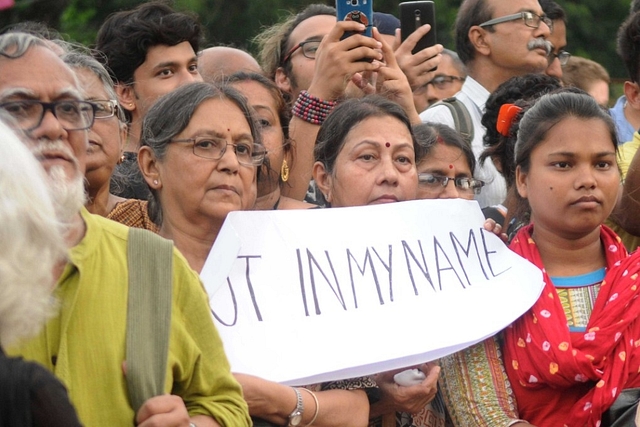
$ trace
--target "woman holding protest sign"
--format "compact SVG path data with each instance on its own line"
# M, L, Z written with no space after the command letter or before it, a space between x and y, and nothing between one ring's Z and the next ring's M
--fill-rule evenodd
M441 381L447 403L456 425L619 426L633 425L638 399L640 356L638 349L640 334L640 301L637 280L640 269L639 255L627 257L626 251L616 234L602 224L615 205L620 179L616 161L616 135L613 121L590 96L573 90L554 93L542 97L525 113L521 121L515 150L516 166L516 184L519 196L527 201L531 210L532 223L519 231L511 245L512 249L542 269L545 281L543 293L532 308L501 334L442 361L444 375ZM490 378L485 383L468 380L469 378Z
M254 115L244 97L231 86L214 86L204 83L194 83L182 87L159 99L146 116L143 124L142 145L138 157L141 169L152 195L149 206L150 216L159 226L161 235L172 239L194 270L200 271L226 217L230 211L252 209L256 199L256 178L265 156L260 130ZM364 388L372 388L376 385L368 378L346 382L342 381L309 388L294 388L249 375L235 374L242 387L251 415L263 420L254 419L256 425L264 425L262 420L278 425L351 426L366 426L369 404Z
M418 189L418 173L416 167L416 152L421 152L421 147L417 144L408 118L400 106L383 98L374 96L345 101L331 113L319 131L315 149L314 179L331 207L359 206L415 200ZM439 368L434 364L428 363L417 367L420 372L414 385L402 386L395 383L394 376L398 371L382 373L374 377L381 392L381 399L371 405L370 417L375 425L380 425L383 419L390 419L393 425L403 425L435 426L444 421L444 408L432 408L429 404L436 396Z

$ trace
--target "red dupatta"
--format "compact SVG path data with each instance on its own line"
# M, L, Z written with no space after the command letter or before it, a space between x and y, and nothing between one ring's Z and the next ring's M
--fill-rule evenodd
M532 238L533 224L520 230L509 247L539 267L543 273L545 285L542 295L531 309L505 330L504 363L508 365L510 380L530 389L549 387L561 393L563 389L591 381L595 384L571 409L567 416L565 426L599 426L602 414L611 406L631 376L638 375L640 363L640 321L635 321L640 313L640 283L638 279L640 271L640 250L629 257L618 236L606 226L601 226L601 240L606 254L607 270L585 332L581 334L570 334L565 315L554 286L545 270L537 247Z

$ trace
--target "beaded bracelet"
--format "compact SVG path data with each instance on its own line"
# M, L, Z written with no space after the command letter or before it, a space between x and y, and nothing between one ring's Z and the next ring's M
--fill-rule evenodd
M337 105L337 101L330 101L322 100L309 94L306 90L302 90L298 96L292 110L293 114L297 117L312 124L320 125L324 122L328 115L333 109Z

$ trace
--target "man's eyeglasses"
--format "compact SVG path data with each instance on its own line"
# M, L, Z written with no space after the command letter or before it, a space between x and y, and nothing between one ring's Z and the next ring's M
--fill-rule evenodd
M35 100L20 100L0 103L0 107L12 116L16 121L19 127L25 131L31 131L39 127L46 112L51 111L53 115L57 118L63 129L70 131L77 130L85 130L91 127L94 121L97 107L94 103L84 101L72 100L59 101L48 103Z
M447 75L438 75L424 85L425 90L428 85L432 85L436 88L440 90L446 90L452 85L454 81L463 81L466 79L463 77Z
M434 191L442 192L449 182L449 181L453 181L456 188L461 191L471 193L479 194L486 182L472 178L464 177L451 178L446 176L429 173L419 173L418 178L419 184L424 186Z
M560 62L561 66L565 66L568 62L571 56L572 55L568 52L563 50L557 53L551 52L548 56L548 60L549 66L557 57Z
M528 27L536 29L539 28L541 22L543 22L552 30L553 26L553 22L545 15L540 16L532 12L522 12L514 14L505 16L493 19L480 24L479 26L484 28L485 27L490 26L501 23L509 22L517 20L522 19L525 25Z
M208 136L199 136L194 138L178 139L169 142L188 143L193 144L193 154L199 157L212 160L218 160L222 158L226 151L228 146L232 146L239 163L248 166L258 166L262 164L266 154L266 150L262 145L253 143L252 141L237 142L236 144L228 143L225 139Z
M282 62L283 64L287 62L295 52L299 49L301 49L303 55L307 58L311 59L315 59L317 50L322 40L310 40L304 41L299 43L292 48L285 56Z
M96 105L95 118L97 119L101 119L113 117L116 113L118 104L116 100L92 100L91 102Z

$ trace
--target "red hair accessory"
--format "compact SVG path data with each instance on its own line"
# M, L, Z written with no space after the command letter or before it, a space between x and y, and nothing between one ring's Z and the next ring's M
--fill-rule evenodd
M511 104L503 104L500 109L496 126L497 131L503 136L508 137L510 133L510 129L513 123L515 116L523 109L517 105Z

